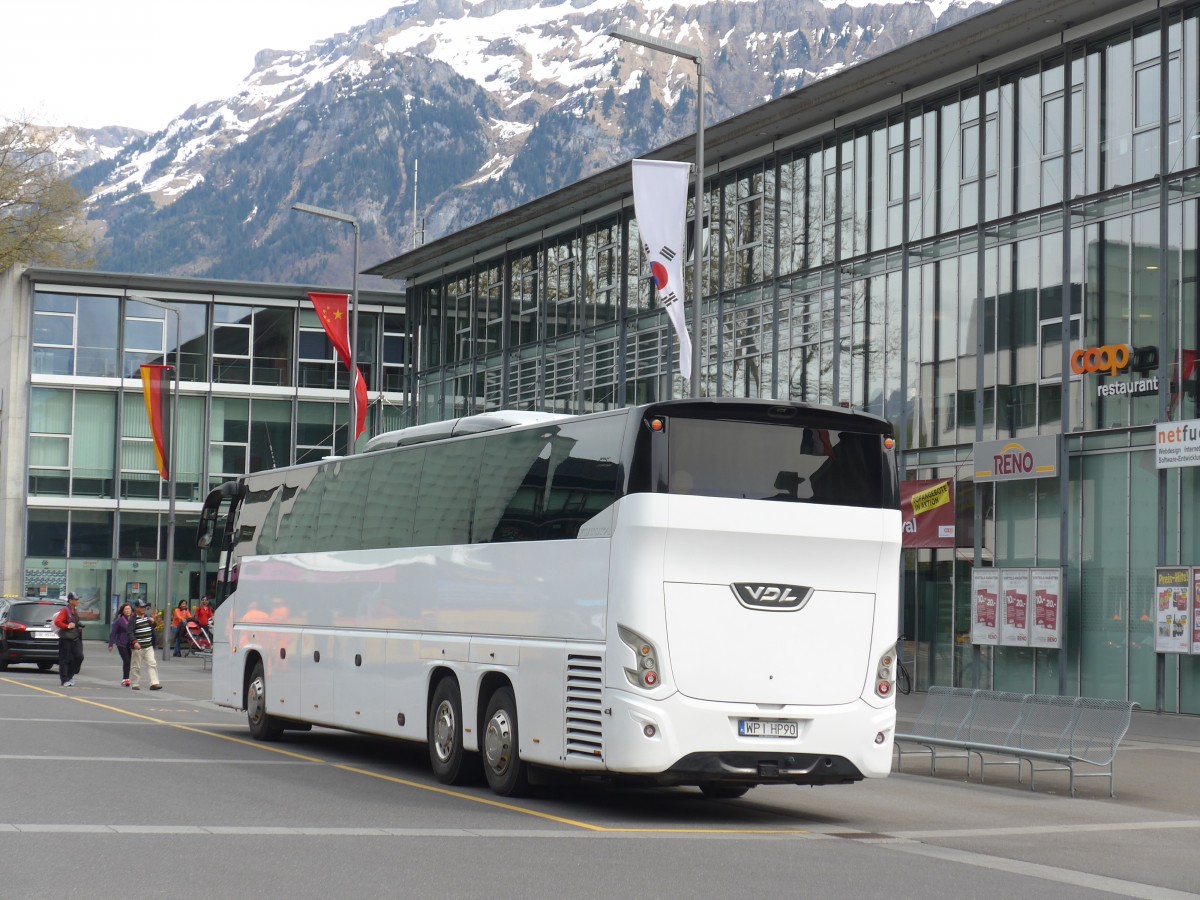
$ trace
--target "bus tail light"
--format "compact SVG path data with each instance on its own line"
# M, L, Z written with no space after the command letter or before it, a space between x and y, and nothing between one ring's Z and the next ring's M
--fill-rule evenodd
M875 691L878 697L885 698L892 696L895 681L896 667L896 651L894 645L880 657L877 672Z
M655 688L659 683L659 674L657 668L658 653L653 643L628 628L618 625L618 634L621 640L634 652L636 667L625 667L624 672L631 685L647 690Z

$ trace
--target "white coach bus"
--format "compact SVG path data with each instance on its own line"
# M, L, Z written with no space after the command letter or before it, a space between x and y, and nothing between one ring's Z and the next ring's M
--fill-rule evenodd
M427 742L433 771L442 783L460 783L481 767L494 792L512 796L551 771L699 787L710 796L735 798L756 784L841 784L886 775L891 766L901 527L891 425L882 419L841 409L762 400L704 399L670 401L576 417L531 413L490 413L377 436L363 455L257 473L215 489L205 501L198 541L223 548L213 654L213 694L217 704L247 711L250 732L260 740L317 725Z

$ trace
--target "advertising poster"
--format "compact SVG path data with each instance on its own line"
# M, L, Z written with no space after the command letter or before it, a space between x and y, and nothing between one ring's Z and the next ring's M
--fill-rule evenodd
M953 548L955 544L955 506L953 482L946 479L926 480L901 481L901 507L903 522L903 548Z
M973 644L986 645L995 645L1000 643L1000 630L999 626L1000 570L993 568L975 568L972 573L972 619L971 640Z
M1155 650L1159 653L1187 653L1191 651L1193 632L1191 620L1193 605L1191 596L1192 572L1189 567L1160 567L1155 570L1156 575L1155 606Z
M1030 643L1029 601L1030 591L1030 570L1022 568L1003 568L1001 572L1003 615L1000 643L1005 646L1028 647Z
M1191 653L1200 655L1200 567L1192 568L1192 584L1191 588L1192 604L1191 614L1192 630L1192 640Z
M1030 588L1033 598L1033 619L1030 631L1030 645L1036 648L1059 648L1062 644L1063 609L1065 605L1062 588L1062 573L1060 568L1036 568L1030 570Z

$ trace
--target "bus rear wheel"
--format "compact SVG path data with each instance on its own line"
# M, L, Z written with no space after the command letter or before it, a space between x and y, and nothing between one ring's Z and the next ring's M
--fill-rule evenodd
M427 727L427 735L431 766L436 778L443 784L463 784L472 780L471 756L464 751L460 689L454 677L446 677L439 682L431 698ZM476 762L474 772L477 779L478 767Z
M255 664L246 692L246 705L248 726L252 736L258 741L276 741L280 739L284 729L281 723L267 712L267 699L264 670L261 660Z
M529 789L527 766L519 759L519 737L517 709L512 689L503 686L493 693L486 709L483 742L484 771L489 785L496 794L503 796L520 796Z

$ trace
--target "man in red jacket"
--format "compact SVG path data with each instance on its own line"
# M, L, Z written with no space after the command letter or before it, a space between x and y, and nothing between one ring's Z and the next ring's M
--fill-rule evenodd
M78 615L78 597L72 592L67 596L68 604L53 618L53 624L59 636L59 654L58 663L61 686L66 687L74 687L74 677L80 670L84 657L82 641L83 628Z

